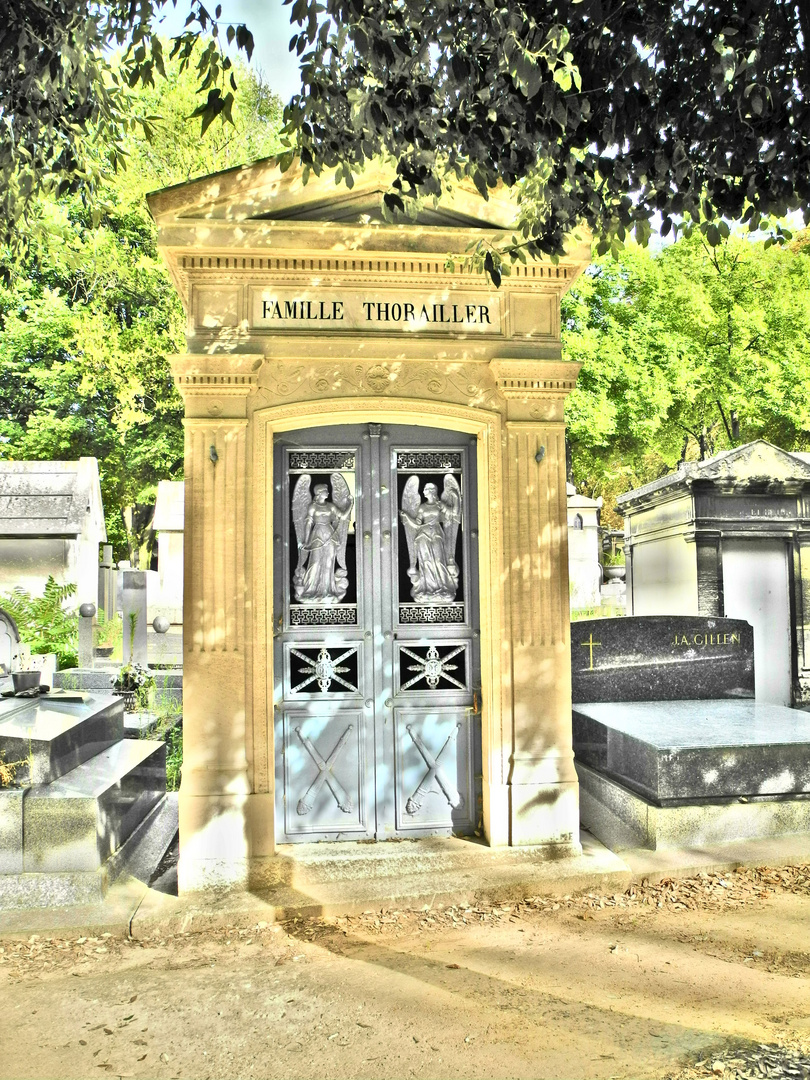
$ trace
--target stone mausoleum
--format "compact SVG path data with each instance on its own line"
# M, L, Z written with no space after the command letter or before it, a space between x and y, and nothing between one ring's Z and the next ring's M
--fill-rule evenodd
M188 315L186 353L173 358L173 370L185 404L184 761L180 803L180 888L187 890L218 881L247 882L283 844L477 834L494 846L541 845L549 856L579 852L578 786L572 751L564 406L579 369L561 359L559 301L589 260L589 242L572 243L566 258L518 265L499 287L447 257L511 235L516 206L500 191L485 200L463 185L404 225L385 222L380 207L391 176L369 171L349 191L327 175L309 180L266 161L157 192L149 198L163 253Z
M0 461L0 593L19 586L40 597L49 574L60 584L74 583L77 587L76 602L98 604L99 547L107 540L97 459L83 456L77 461Z
M625 516L625 539L628 614L723 616L746 620L753 626L756 700L781 705L810 703L810 454L788 453L760 439L699 462L685 463L678 471L620 497L617 503Z

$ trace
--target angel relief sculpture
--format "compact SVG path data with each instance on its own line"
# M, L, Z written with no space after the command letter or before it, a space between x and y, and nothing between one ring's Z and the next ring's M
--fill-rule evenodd
M311 478L309 474L301 475L295 487L292 502L292 513L298 548L298 560L293 576L294 598L300 603L316 605L331 605L340 603L347 592L349 583L346 562L347 537L354 500L342 475L336 472L330 475L332 501L328 484L316 484L310 494Z
M443 491L440 499L436 483L426 483L423 490L424 502L420 496L418 476L412 475L404 486L400 516L406 532L410 564L408 576L413 583L411 596L418 604L445 603L454 601L458 589L459 569L455 560L456 541L462 513L462 500L460 488L454 476L448 473L444 477Z

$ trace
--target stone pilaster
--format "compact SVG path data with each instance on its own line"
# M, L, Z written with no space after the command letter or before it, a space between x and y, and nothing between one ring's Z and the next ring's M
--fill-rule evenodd
M697 567L698 611L699 615L723 617L724 612L723 574L721 540L719 533L697 533L695 538Z
M566 852L579 852L578 784L573 762L571 711L570 624L568 581L566 471L564 401L574 384L580 366L559 362L497 360L492 364L498 388L507 400L506 439L504 449L504 599L511 678L509 709L512 742L508 780L510 845L544 844Z
M180 797L181 851L179 877L182 889L220 883L245 883L249 858L269 853L261 837L258 843L250 827L252 794L246 719L249 706L246 682L248 641L246 614L249 607L247 567L249 526L247 398L257 387L258 356L199 356L174 357L173 370L185 403L184 678L184 759Z

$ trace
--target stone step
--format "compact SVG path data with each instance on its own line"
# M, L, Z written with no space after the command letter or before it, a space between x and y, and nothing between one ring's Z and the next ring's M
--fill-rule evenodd
M4 699L0 704L0 751L7 762L29 759L28 771L21 768L18 779L29 779L32 785L49 784L97 755L124 737L124 717L122 701L108 694L89 695L85 703L58 703L45 696L35 699Z
M127 839L166 792L165 743L149 740L122 740L52 783L32 788L27 794L23 814L23 859L25 872L91 871L101 866Z
M147 885L177 836L179 824L178 796L176 792L167 792L163 799L159 802L122 848L111 858L109 866L109 877L111 884L124 873Z
M104 865L92 871L37 873L0 873L0 934L4 924L13 926L15 921L8 922L8 912L46 908L55 913L60 908L75 908L77 924L81 923L83 905L101 905L113 885L120 882L119 897L123 891L135 902L133 910L177 835L178 819L177 793L171 792L162 798L124 843ZM21 834L20 836L20 865L22 859ZM90 918L98 918L100 912L96 911Z

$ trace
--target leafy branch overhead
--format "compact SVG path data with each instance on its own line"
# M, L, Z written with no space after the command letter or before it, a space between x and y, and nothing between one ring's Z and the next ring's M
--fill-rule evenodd
M681 222L697 223L711 246L725 238L728 219L744 220L752 230L797 208L810 218L810 52L801 46L810 38L810 1L745 0L741 3L644 0L438 0L430 5L398 0L287 0L297 29L290 46L301 58L303 89L287 109L288 132L297 136L301 158L313 171L340 165L344 179L381 153L396 160L398 196L438 196L446 179L470 178L484 195L500 181L511 187L525 180L523 230L517 241L529 255L561 253L566 234L583 221L601 238L599 251L616 250L630 233L644 243L660 214L664 236Z
M133 90L154 85L155 76L165 77L167 59L159 32L163 10L177 5L175 0L116 0L109 4L93 0L17 0L4 6L0 29L0 243L19 253L27 247L27 229L40 195L80 193L91 203L105 175L126 168L126 140L139 130L151 135L155 117L141 109ZM201 118L203 132L218 114L231 121L236 81L233 63L220 47L220 6L211 13L200 0L190 0L184 31L171 39L169 55L184 68L195 65L198 90L206 98L192 114ZM243 24L225 26L225 37L251 57L253 37ZM202 37L210 38L202 50L197 47Z
M407 213L413 198L439 197L446 182L468 177L484 195L498 184L523 184L522 232L508 244L513 253L556 255L573 227L584 221L600 238L599 251L617 250L630 233L643 244L660 215L664 235L680 224L697 224L710 246L724 240L727 220L743 220L753 230L798 208L810 219L810 49L810 0L706 0L437 0L429 5L411 0L289 0L294 31L289 47L300 59L302 87L286 110L289 164L296 154L311 171L333 166L348 185L365 162L383 155L396 163L398 177L385 203L390 214ZM125 141L137 126L149 134L154 118L138 109L131 93L166 71L159 19L177 0L16 0L0 25L0 242L24 248L26 219L38 194L80 192L90 203L103 173L126 166ZM199 99L191 112L205 131L215 119L232 120L237 82L227 46L252 54L253 37L246 25L223 23L219 5L211 11L199 0L180 0L189 9L184 30L170 41L170 56L195 69ZM497 271L499 252L491 252L487 269Z

